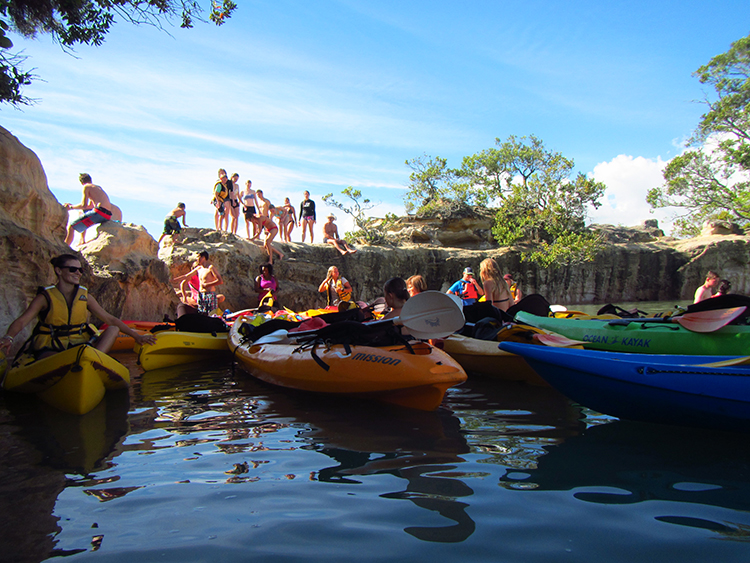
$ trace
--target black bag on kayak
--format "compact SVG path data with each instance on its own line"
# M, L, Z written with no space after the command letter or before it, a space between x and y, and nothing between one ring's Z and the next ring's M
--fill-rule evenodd
M541 294L530 294L522 299L520 302L512 306L508 309L507 314L514 318L519 311L523 311L538 316L545 317L549 316L550 310L550 304Z
M185 332L208 333L216 334L228 332L229 328L221 318L215 317L209 317L205 315L197 313L188 313L177 318L175 322L176 330Z

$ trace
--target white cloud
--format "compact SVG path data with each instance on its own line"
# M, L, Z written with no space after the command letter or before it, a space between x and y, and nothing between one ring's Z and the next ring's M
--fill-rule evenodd
M646 196L649 190L662 184L663 180L662 172L668 163L660 158L650 159L639 156L619 155L610 161L597 164L594 168L592 175L596 181L602 182L607 186L600 209L589 212L590 220L595 223L628 226L635 226L648 219L657 219L660 226L666 233L670 232L672 223L671 218L673 214L669 210L659 209L652 213L650 205L646 201Z

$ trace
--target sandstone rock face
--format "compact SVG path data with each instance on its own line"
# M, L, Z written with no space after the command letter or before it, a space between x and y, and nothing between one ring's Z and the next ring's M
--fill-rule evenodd
M701 237L713 235L739 235L743 234L742 228L738 224L728 221L718 221L714 220L712 221L707 221L702 225Z
M171 289L169 267L157 257L158 247L156 242L142 226L108 222L99 226L96 238L81 246L80 251L89 263L93 274L88 282L89 289L106 311L118 317L125 319L155 321L162 321L165 315L173 319L178 299Z
M49 262L53 257L66 252L73 253L63 242L68 213L57 201L47 187L46 176L36 155L22 144L6 130L0 127L0 239L0 258L4 265L0 274L0 334L4 334L8 325L23 312L36 293L36 287L54 282L54 271ZM30 333L30 326L16 338L15 351Z
M676 277L680 280L679 295L682 299L691 299L697 287L704 283L705 277L708 270L712 270L718 273L720 278L730 280L732 287L731 293L750 294L750 237L737 235L721 236L714 235L703 237L698 237L674 243L675 249L685 258L685 262L679 267Z

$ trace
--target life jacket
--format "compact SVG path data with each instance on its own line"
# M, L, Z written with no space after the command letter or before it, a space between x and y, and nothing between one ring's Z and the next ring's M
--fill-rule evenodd
M479 294L474 284L470 282L465 282L463 291L461 297L463 299L479 299Z
M45 351L52 351L59 352L75 346L89 342L94 333L87 322L88 312L87 287L77 286L72 306L70 311L65 298L55 285L37 290L39 294L44 295L48 303L48 307L40 312L39 321L33 330L31 338L31 351L36 355Z
M512 297L514 301L515 301L517 297L517 293L518 283L514 282L508 286Z
M340 278L335 281L335 283L332 279L329 283L329 290L327 291L328 305L335 305L331 301L331 289L335 292L339 300L347 302L351 301L352 296L352 292L350 289L346 289Z
M216 200L220 203L226 200L229 194L229 188L225 185L218 181L214 187L214 195Z

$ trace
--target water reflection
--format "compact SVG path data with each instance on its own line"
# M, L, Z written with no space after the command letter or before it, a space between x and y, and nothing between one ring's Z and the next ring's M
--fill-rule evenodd
M712 506L743 511L750 511L750 451L744 447L738 449L738 444L744 443L744 436L734 434L615 420L611 423L594 426L558 445L545 447L546 454L540 457L536 466L525 471L508 473L500 478L500 485L512 490L552 491L574 491L573 497L581 501L611 505L625 505L656 500ZM665 515L656 517L658 521L716 531L724 538L748 540L750 531L746 525L724 522L717 522L680 515Z

